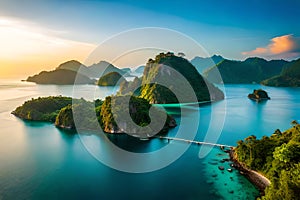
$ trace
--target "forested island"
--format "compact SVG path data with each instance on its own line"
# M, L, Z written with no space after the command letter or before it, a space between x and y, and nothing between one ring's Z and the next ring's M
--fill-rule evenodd
M69 97L46 97L29 100L12 112L16 116L26 120L39 121L46 121L53 122L58 127L68 129L88 129L95 130L100 125L103 130L108 133L123 133L125 128L131 132L138 132L137 127L133 127L122 118L122 113L129 107L130 116L137 126L150 128L147 124L157 124L161 123L160 115L163 115L162 111L154 106L154 111L159 114L153 119L149 119L149 111L153 104L178 103L176 93L185 98L179 102L190 102L215 101L224 99L224 95L222 91L209 82L199 74L195 67L190 62L184 58L179 56L175 56L171 51L167 53L161 53L153 59L149 59L141 78L135 78L132 82L127 82L120 73L114 71L107 73L99 78L97 84L100 86L112 86L121 82L120 89L116 96L112 96L106 97L104 101L100 100L89 102L83 99L72 99ZM74 73L81 72L80 76L88 77L90 70L98 67L103 68L100 62L97 66L86 67L77 61L70 61L60 65L57 69L51 72L41 72L48 75L45 80L49 81L49 74L55 74L65 70L69 73ZM165 132L170 128L176 126L176 122L171 115L167 115L165 124L161 131ZM195 95L195 99L191 98L191 93L185 89L184 85L190 85ZM113 117L111 107L113 101L119 101L114 106L118 113ZM74 76L65 82L61 82L58 84L68 83L76 80ZM161 77L168 82L166 85L160 85ZM115 120L121 121L123 127L119 127ZM129 96L130 98L129 106L124 99ZM184 77L184 81L181 80L176 73L178 73ZM110 69L114 67L106 63ZM88 113L96 113L95 117ZM41 74L34 78L41 78ZM63 80L63 76L58 79Z
M254 170L268 178L272 182L264 191L264 196L260 197L260 199L270 200L277 199L300 199L300 147L300 126L296 120L291 123L293 127L283 132L278 129L269 137L265 136L258 140L253 134L244 140L238 141L238 145L234 150L233 159L245 169Z
M128 83L121 83L119 94L134 93L147 100L151 103L161 104L174 103L178 103L179 101L175 95L177 93L184 97L180 102L191 102L196 101L200 102L205 101L216 101L224 99L224 95L222 91L216 87L199 74L195 67L186 59L175 55L171 52L158 54L154 59L149 59L146 65L141 79L137 78L132 82ZM190 85L195 93L195 99L191 99L191 94L186 89L186 85ZM176 73L179 73L183 78L179 77ZM165 85L161 85L160 82L164 82Z
M106 97L104 101L100 100L97 100L93 102L87 101L83 99L73 99L69 97L55 96L48 97L41 97L27 101L23 105L16 108L12 113L14 115L24 120L50 122L55 123L56 126L60 128L74 130L78 129L91 130L98 130L99 125L105 133L126 133L117 125L116 120L122 123L126 123L125 119L120 118L116 119L114 117L122 116L123 112L129 107L129 113L134 123L141 127L147 126L150 122L154 123L161 123L155 119L150 119L149 115L149 111L152 106L147 100L133 96L130 97L126 96L112 96ZM168 115L167 116L165 123L160 133L169 131L168 129L176 126L176 122L172 116ZM114 105L115 112L113 114L111 106L113 101L118 101ZM125 101L126 98L130 98L129 105ZM159 112L164 112L157 108L153 107ZM130 126L126 128L130 130ZM133 132L139 130L131 130Z

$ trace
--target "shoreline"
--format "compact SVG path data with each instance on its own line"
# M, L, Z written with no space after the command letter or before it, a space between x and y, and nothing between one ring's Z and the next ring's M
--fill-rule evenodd
M235 158L234 153L234 148L231 148L229 151L230 160L234 163L234 167L239 170L241 174L245 176L252 184L256 186L260 193L260 196L264 196L266 187L270 185L271 183L269 179L268 179L264 176L256 171L249 169L246 167Z

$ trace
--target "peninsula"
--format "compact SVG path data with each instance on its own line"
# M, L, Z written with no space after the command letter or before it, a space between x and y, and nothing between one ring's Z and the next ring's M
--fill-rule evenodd
M238 167L249 179L252 182L259 188L263 195L260 199L299 199L300 195L300 183L299 179L300 175L300 126L296 120L291 123L293 127L283 132L278 129L269 137L265 136L258 140L254 135L248 137L244 140L239 141L237 146L231 153L231 157Z

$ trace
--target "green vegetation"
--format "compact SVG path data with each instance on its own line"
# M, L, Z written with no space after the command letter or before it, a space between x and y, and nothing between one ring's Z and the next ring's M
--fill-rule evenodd
M142 82L142 78L135 77L133 81L125 81L121 82L120 87L118 93L120 95L131 94L135 94L133 95L139 96L140 94L140 89Z
M97 83L97 85L102 86L114 86L118 84L122 81L123 81L127 82L126 81L123 77L123 76L116 72L111 72L101 77L100 78Z
M58 127L70 129L75 129L75 124L73 119L73 115L72 106L70 105L67 106L61 109L56 117L55 124Z
M300 125L295 121L292 122L293 127L283 133L278 129L269 137L264 136L263 138L259 140L254 136L250 136L243 141L239 141L235 151L237 160L242 163L247 167L256 171L259 171L271 180L271 185L265 189L265 196L261 197L261 199L300 199L300 158Z
M100 100L96 100L95 102L90 102L83 99L78 99L74 100L73 105L69 105L61 109L57 117L56 118L55 125L58 127L63 128L70 129L91 130L97 130L98 127L99 129L99 123L101 120L99 116L100 111L102 103L104 103Z
M270 86L285 87L300 87L300 59L297 60L292 62L291 64L287 65L286 66L282 71L280 75L275 76L269 79L262 81L262 84Z
M57 96L55 97L52 96L48 97L41 97L27 101L21 106L16 108L12 113L16 116L26 120L39 121L44 121L55 122L56 118L56 117L61 109L71 104L72 104L72 98L68 97Z
M123 117L129 109L129 113L132 119L137 125L142 127L146 126L151 122L155 125L161 122L159 116L155 119L150 119L149 114L149 110L151 106L147 100L133 96L132 97L126 96L118 96L106 97L105 101L97 100L93 102L87 101L83 99L73 99L69 97L64 97L59 96L55 97L46 97L29 100L12 112L16 116L25 120L53 122L58 127L68 129L72 129L97 130L101 126L104 132L113 133L123 133L124 131L119 128L116 122L117 121L122 124L127 123L125 118ZM166 131L171 127L176 126L176 121L170 116L168 116L162 131ZM114 104L114 116L111 109L112 100ZM130 98L129 105L125 100L126 98ZM134 130L129 126L127 130ZM164 112L156 108L158 113L159 112Z
M143 98L147 100L151 103L163 104L168 103L177 103L178 100L174 93L179 94L185 98L180 102L205 101L213 101L220 100L224 98L223 92L210 83L202 77L191 63L184 58L175 56L173 53L169 52L167 53L161 53L155 57L155 60L151 59L150 58L144 70L142 79L136 79L131 83L125 83L121 85L119 93L123 94L130 93L139 94ZM195 93L196 99L192 99L190 92L186 90L187 81L188 83L192 88L194 93ZM134 92L132 88L136 88L136 85L142 85L140 89ZM183 79L173 71L176 71L186 79L182 80ZM164 86L159 83L164 82Z
M140 132L133 127L129 127L131 123L127 123L126 118L128 110L132 120L139 126L144 127L146 126L151 122L155 128L155 124L160 124L161 120L158 118L150 119L149 114L149 109L153 106L146 100L138 97L132 96L108 96L105 100L101 108L100 116L101 120L101 126L105 132L111 132L116 133L123 132L122 128L117 125L116 121L121 122L122 126L126 127L127 130L131 130L131 133ZM170 127L176 126L176 122L172 117L168 115L164 126L164 130ZM130 97L129 106L125 101ZM114 107L114 114L111 109L111 108L112 104ZM154 107L158 113L163 111L161 111Z
M204 72L204 76L210 81L214 83L220 83L220 80L218 78L218 74L220 74L222 78L223 83L230 83L234 84L245 83L254 83L252 82L260 83L261 81L276 75L280 74L285 65L289 62L282 60L274 60L268 61L261 58L253 57L255 58L249 58L244 61L239 61L229 60L225 59L213 67Z

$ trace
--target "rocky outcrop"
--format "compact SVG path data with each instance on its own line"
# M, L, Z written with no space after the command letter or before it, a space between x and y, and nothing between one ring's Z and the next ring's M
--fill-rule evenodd
M150 118L149 111L152 106L147 100L133 96L130 97L129 106L125 99L129 96L110 96L105 99L102 106L100 113L101 125L103 130L108 133L121 133L138 134L144 132L139 129L147 126L151 123L153 127L148 127L148 134L152 136L159 133L166 132L171 128L175 127L177 125L175 120L172 116L168 115L164 124L163 128L154 133L156 126L162 123L160 118L164 113L162 111L155 107L154 108L158 114L156 118ZM138 127L131 124L131 120L135 123ZM111 109L114 105L113 110ZM130 117L128 115L129 112ZM128 121L129 118L131 119ZM145 135L142 136L145 137Z
M259 90L254 90L253 93L249 94L248 97L249 99L257 101L267 100L271 99L270 98L267 93L267 92L261 89L257 89Z

